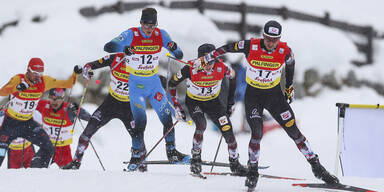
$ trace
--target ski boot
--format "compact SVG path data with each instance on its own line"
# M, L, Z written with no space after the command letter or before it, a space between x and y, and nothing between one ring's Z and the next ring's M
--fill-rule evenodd
M132 149L131 150L132 153L131 158L126 170L130 172L138 170L141 172L146 172L147 170L147 165L142 163L143 160L145 156L146 152L146 150L143 151Z
M72 161L66 165L62 167L61 168L61 169L68 170L72 169L73 170L78 170L80 168L81 164L81 162L79 161L74 160Z
M249 163L248 161L248 171L247 176L245 182L245 186L249 187L248 188L248 191L253 191L256 187L258 180L259 175L258 170L258 163Z
M192 149L191 151L192 157L190 160L190 169L192 173L196 174L200 174L202 170L202 165L201 154L201 150L196 151Z
M332 175L320 164L319 160L318 155L314 155L316 156L309 160L308 161L312 167L312 171L315 177L322 180L327 184L331 184L330 185L334 184L338 184L339 182L338 178L336 176Z
M248 169L244 167L244 166L240 164L239 160L238 159L240 158L236 158L234 159L230 157L229 156L229 160L230 168L231 172L237 175L242 176L246 176L248 172Z
M176 150L174 145L172 144L167 144L166 147L166 151L167 157L170 163L190 163L190 156L182 153Z

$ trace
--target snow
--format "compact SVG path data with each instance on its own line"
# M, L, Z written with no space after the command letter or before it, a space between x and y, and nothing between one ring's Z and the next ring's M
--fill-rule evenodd
M74 65L92 61L104 56L103 45L129 27L139 25L140 9L122 14L111 13L92 19L82 18L78 12L78 8L91 5L100 6L117 2L109 0L57 1L38 0L32 1L21 0L3 2L0 11L0 24L20 18L19 26L7 28L0 36L0 53L2 72L0 80L2 86L15 74L25 72L28 60L32 57L41 57L46 64L46 74L63 79L70 75ZM132 173L123 172L122 161L129 160L131 140L122 123L113 119L109 124L99 130L92 140L99 155L107 171L103 172L91 147L86 151L81 169L77 171L60 171L55 164L49 169L36 169L6 170L6 159L0 169L0 192L39 191L118 191L214 191L244 191L244 178L225 176L208 176L207 181L189 176L189 167L181 165L173 166L157 165L149 166L149 171L145 173L136 172ZM302 81L302 74L306 69L315 68L324 74L334 71L339 79L343 78L349 70L353 70L359 78L380 82L384 80L381 74L384 69L382 64L384 41L375 42L375 64L360 68L354 67L349 61L362 58L362 54L358 53L348 34L316 24L273 18L279 20L283 26L283 41L287 41L295 53L296 63L296 81ZM321 162L329 171L334 172L336 157L337 135L337 102L360 104L384 104L384 98L372 90L364 87L358 89L344 87L339 92L325 88L316 98L310 97L295 101L291 106L295 112L300 129L309 141L314 151L319 154ZM165 29L184 51L186 60L196 57L196 47L201 44L207 42L220 46L232 37L216 28L209 18L221 13L209 13L202 15L195 10L171 10L156 6L159 13L159 27ZM382 7L383 2L375 0L360 1L356 0L328 0L316 2L272 0L258 3L272 7L284 5L295 10L321 15L327 10L331 13L331 17L359 24L371 24L377 29L384 31ZM302 182L321 182L313 177L309 164L283 130L274 130L264 136L261 145L260 165L267 165L271 167L259 173L307 179ZM256 191L317 191L290 186L295 181L260 178ZM146 145L148 150L162 137L162 130L159 121L154 111L148 110L147 114L148 120L145 136ZM191 148L194 127L182 122L176 126L176 140L178 150L188 154ZM213 160L220 135L211 129L210 123L204 136L203 152L202 157L206 160ZM341 182L384 192L384 179L340 177ZM238 142L241 162L246 164L249 138L250 134L242 134L235 136ZM149 160L166 159L164 141L148 156ZM239 103L236 112L231 118L235 129L239 129L243 117ZM226 143L222 142L217 161L228 162ZM256 15L249 18L251 22L261 25L271 17ZM75 143L71 146L74 153L78 137L82 130L78 122L75 131ZM32 23L31 18L36 15L41 15L47 19L41 23ZM81 85L75 85L74 95L80 95L82 91ZM95 105L84 104L91 113L96 109ZM229 171L228 168L215 167L214 171ZM204 167L204 171L209 171L210 167ZM226 2L241 2L237 1L222 0ZM240 55L230 54L239 59ZM246 2L256 4L249 0Z

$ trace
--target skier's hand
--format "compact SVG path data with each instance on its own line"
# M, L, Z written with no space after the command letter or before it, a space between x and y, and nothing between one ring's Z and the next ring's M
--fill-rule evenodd
M230 117L234 111L234 102L228 102L227 107L226 113L228 117Z
M285 97L288 103L291 104L293 102L294 98L294 88L292 84L291 86L290 86L287 88L285 88Z
M174 105L175 111L175 115L176 119L177 119L181 120L186 121L186 114L181 105L180 105L176 96L172 96L171 99L172 97L172 101Z
M169 50L173 52L177 49L177 45L176 42L172 41L170 41L167 46Z
M73 102L70 104L70 107L75 113L76 114L79 108L79 105L77 103Z
M133 46L126 46L125 45L124 50L125 55L130 56L136 53L134 52L135 50Z
M80 65L76 65L74 68L74 72L77 74L82 74L83 72L83 70L81 66Z
M27 83L23 81L17 85L16 88L18 91L23 91L27 89L28 89L29 86L28 83Z
M82 70L83 72L83 77L88 80L90 80L93 76L94 74L92 70L90 65L85 65Z

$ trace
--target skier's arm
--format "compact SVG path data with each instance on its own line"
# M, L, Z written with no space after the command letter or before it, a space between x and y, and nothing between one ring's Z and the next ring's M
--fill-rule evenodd
M20 77L17 75L13 77L12 77L9 82L0 89L0 96L8 96L8 95L17 91L16 87L21 81Z
M175 74L173 76L169 81L168 83L168 87L169 87L171 91L171 89L175 89L176 90L177 85L183 81L184 79L189 78L190 78L190 67L186 65Z
M210 53L212 56L217 57L224 54L228 52L233 53L244 53L246 57L249 55L250 47L250 40L243 40L236 42L227 44L220 47Z
M169 35L165 30L161 29L161 33L163 41L163 47L165 48L178 59L182 59L183 57L183 53L179 46L176 46L176 48L177 49L173 50L169 47L169 43L173 42L174 43Z
M294 74L295 62L294 55L290 47L288 50L288 52L285 58L286 68L285 66L286 80L286 86L284 87L289 88L293 83L293 78Z
M111 54L97 60L87 63L85 66L87 66L91 68L93 70L109 66L109 68L112 64L116 56L116 54Z
M76 114L78 110L79 105L75 103L71 103L68 110L68 116L72 123L75 120ZM77 117L83 120L88 121L89 121L90 117L91 119L91 114L83 108L80 108L79 117Z
M76 81L76 73L73 72L71 76L66 80L58 80L49 76L44 76L42 77L44 81L45 85L45 91L47 91L53 88L72 88Z
M123 52L125 46L127 46L131 45L133 38L133 34L132 30L128 29L120 34L119 36L113 39L109 42L105 44L104 49L104 51L109 52L107 53Z
M235 102L234 98L236 89L236 84L237 86L236 80L236 76L235 72L231 67L227 66L226 78L227 76L229 79L229 86L228 101L228 105L233 105Z

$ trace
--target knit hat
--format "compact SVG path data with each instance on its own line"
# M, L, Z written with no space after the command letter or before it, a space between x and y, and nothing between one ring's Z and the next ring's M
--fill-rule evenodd
M142 13L140 22L147 24L152 24L156 25L157 23L157 13L156 9L152 8L146 8L142 10Z
M264 35L268 36L269 37L276 38L281 36L282 28L282 26L277 21L271 20L267 22L264 26Z
M207 43L200 45L198 48L198 57L201 57L205 55L214 50L215 50L215 46L212 44L208 44Z
M52 96L64 98L65 94L65 88L52 88L54 89L50 89L48 94L50 95L48 96Z
M28 65L28 71L35 72L44 72L44 65L43 61L39 58L31 58Z

